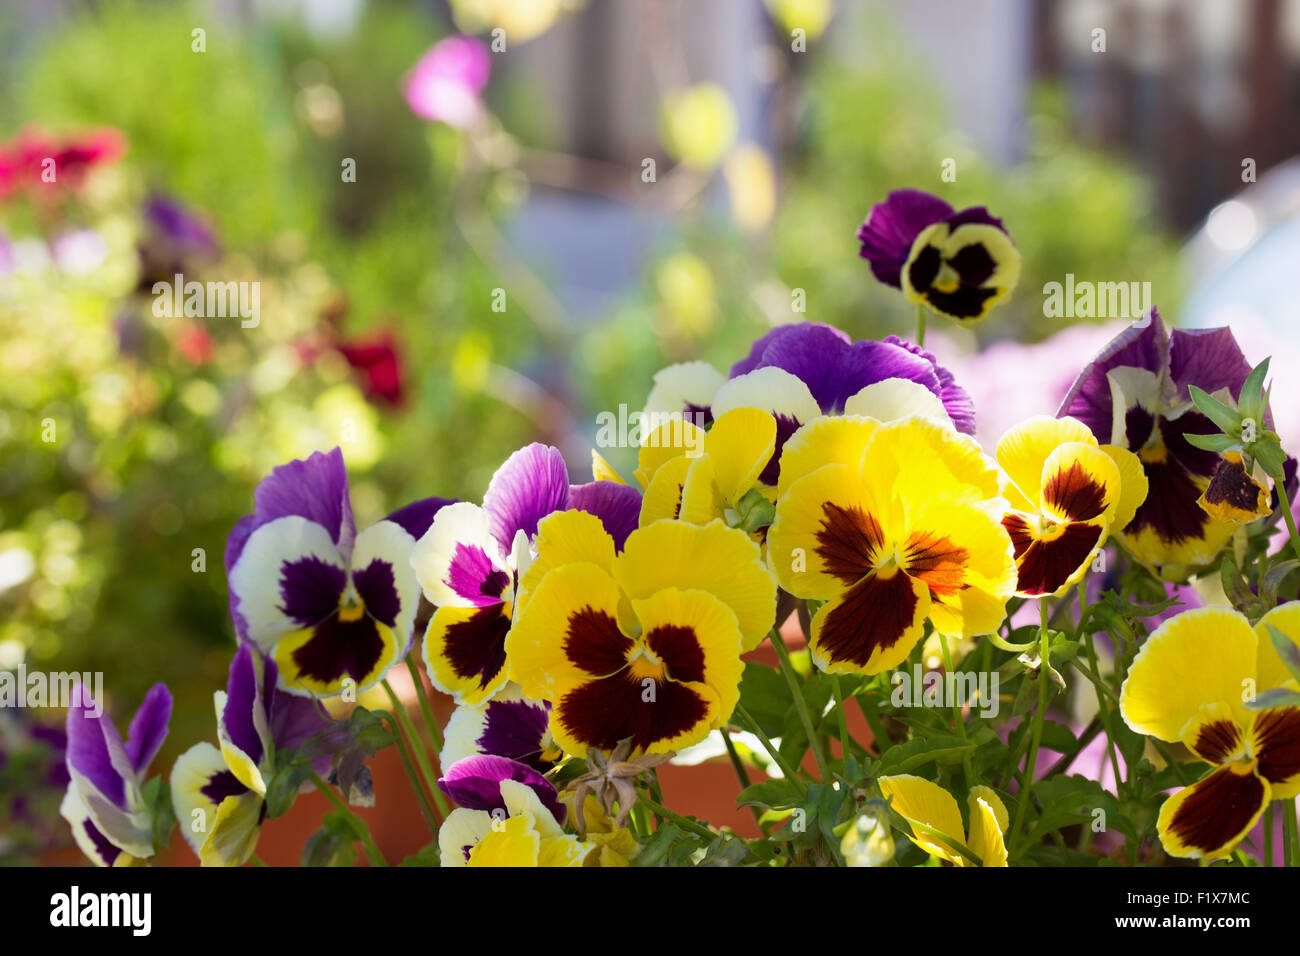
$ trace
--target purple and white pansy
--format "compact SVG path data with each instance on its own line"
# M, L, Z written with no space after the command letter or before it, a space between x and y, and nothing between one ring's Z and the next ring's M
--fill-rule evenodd
M572 509L585 511L599 518L618 548L637 525L641 499L636 489L607 480L572 486L562 454L552 447L534 443L515 451L492 477L481 507L461 501L441 509L415 547L409 561L427 599L437 608L424 637L423 656L432 684L463 704L477 704L492 696L507 683L505 640L511 626L519 583L533 558L538 521L552 512Z
M804 322L776 327L753 343L749 355L732 366L728 378L705 362L693 362L670 366L658 372L642 417L652 423L683 416L700 428L734 408L748 407L770 412L777 422L776 448L759 480L772 487L778 479L780 455L786 440L803 425L822 414L876 414L880 408L888 408L890 417L924 416L944 419L960 432L974 434L974 408L969 396L931 353L896 336L855 342L839 329L819 323ZM872 387L893 381L913 382L918 388Z
M439 756L439 766L448 767L467 758L486 754L504 757L523 763L542 773L549 771L563 756L549 733L550 703L526 697L515 683L508 683L489 700L476 705L458 705L444 729L444 744Z
M71 828L78 846L97 866L131 866L155 854L152 812L142 792L147 770L167 735L173 699L165 684L158 683L150 689L132 720L126 741L85 687L79 683L73 687L67 719L67 765L70 781L59 811Z
M331 723L316 701L280 691L276 665L244 643L239 646L230 667L226 690L214 693L219 747L203 741L179 756L170 776L173 807L185 838L204 866L238 866L246 862L255 850L266 813L265 797L277 749L294 749ZM329 756L317 759L315 769L321 774L329 772Z
M428 498L410 504L357 534L341 450L336 449L278 467L256 487L254 513L241 519L230 534L225 557L230 593L230 607L238 635L272 658L277 665L280 689L300 695L334 696L348 689L358 692L376 684L410 647L420 590L409 562L413 546L449 499Z

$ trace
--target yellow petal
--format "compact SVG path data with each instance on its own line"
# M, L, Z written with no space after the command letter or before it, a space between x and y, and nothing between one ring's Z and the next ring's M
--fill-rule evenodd
M698 455L704 448L705 431L688 421L678 417L649 429L647 434L642 435L635 475L642 487L647 488L658 469L668 461L690 453Z
M467 865L471 867L538 867L541 839L530 818L520 816L494 822L492 829L470 852Z
M591 449L593 480L600 481L612 481L619 484L626 484L626 482L601 454L597 450Z
M745 651L759 644L772 626L775 615L776 582L762 559L761 551L748 535L717 520L704 526L661 520L632 532L625 544L624 551L615 558L612 573L629 599L646 598L665 588L698 589L714 595L736 615Z
M1128 450L1115 445L1104 445L1101 450L1109 455L1119 471L1121 487L1119 500L1111 517L1111 522L1113 527L1122 529L1131 522L1137 510L1147 497L1149 486L1145 471L1139 458Z
M537 555L520 581L515 610L516 617L522 614L531 595L546 573L562 565L580 562L591 563L607 571L611 569L615 551L614 542L597 516L579 510L551 513L539 521L536 541Z
M657 469L646 488L642 501L639 524L644 526L660 520L677 518L680 514L686 478L691 466L701 459L683 455L669 460Z
M980 858L984 867L1008 867L1008 855L1004 840L1006 813L1005 807L988 787L976 787L971 790L969 804L970 822L969 849Z
M1120 693L1120 712L1132 730L1168 741L1179 740L1182 729L1207 704L1221 702L1230 707L1240 723L1246 724L1246 712L1242 706L1255 678L1257 638L1244 616L1229 608L1213 607L1188 610L1164 622L1147 638L1133 662Z
M1037 511L1044 465L1051 454L1057 447L1066 442L1078 442L1096 445L1096 441L1088 427L1071 417L1057 418L1043 415L1027 419L1010 428L998 441L995 455L998 464L1007 475L1019 496L1012 493L1006 494L1013 508L1022 511Z
M1271 625L1295 643L1300 646L1300 601L1291 601L1274 608L1264 615L1255 626L1258 643L1256 680L1258 693L1279 687L1293 678L1273 646L1268 629Z
M961 494L977 499L990 499L999 496L999 481L996 465L982 450L974 438L957 432L950 427L923 418L912 418L880 425L864 451L859 465L863 480L882 494L888 490L913 505L940 494Z
M856 470L862 458L863 452L880 423L871 419L847 416L829 416L817 418L804 424L783 445L777 494L782 497L797 480L828 464L842 464Z
M735 502L752 488L770 459L775 447L776 423L771 413L758 409L745 407L731 410L720 416L709 431L705 440L706 453L711 460L719 491L724 501Z
M621 657L620 647L628 642L617 627L621 594L615 579L595 564L575 563L561 566L545 576L534 592L526 610L518 618L505 641L509 674L527 696L554 701L560 694L592 677L591 672L580 666L566 650L575 616L597 619L599 633L607 633L611 659Z
M1179 857L1216 859L1228 856L1259 819L1271 796L1269 784L1245 765L1235 764L1217 769L1201 780L1169 797L1161 807L1157 822L1161 843L1169 854Z
M881 776L878 781L883 796L890 802L893 809L910 822L918 822L942 834L956 843L963 845L964 827L957 802L946 790L931 781L912 775ZM909 839L924 851L960 866L967 862L960 854L935 838L913 827Z

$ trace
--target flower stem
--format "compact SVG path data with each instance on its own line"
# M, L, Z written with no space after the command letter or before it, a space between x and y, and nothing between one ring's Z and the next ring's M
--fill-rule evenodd
M1048 613L1045 600L1040 599L1040 653L1038 706L1032 718L1031 740L1022 777L1022 787L1013 823L1010 832L1021 839L1020 826L1024 818L1029 804L1038 752L1041 741L1048 698L1050 648L1048 633Z
M916 345L920 347L924 345L926 326L926 309L924 303L918 303L917 308L917 326Z
M395 718L389 716L388 726L395 738L400 759L409 784L416 797L421 814L432 834L436 837L439 829L438 819L424 789L419 783L409 750Z
M773 761L781 770L786 779L790 780L799 792L801 796L806 794L806 787L803 781L798 777L797 772L782 755L759 724L746 710L742 705L738 703L735 712L747 726L749 730L756 735Z
M387 863L374 841L367 824L347 807L345 803L334 791L314 770L309 770L309 777L317 788L334 807L339 812L352 820L368 858L373 866L386 867Z
M726 727L720 727L718 731L722 738L732 766L742 789L748 788L751 784L751 780ZM762 813L756 805L749 805L756 822L762 829Z
M832 780L820 740L815 731L797 675L793 667L788 650L778 631L774 629L771 634L771 640L777 651L781 666L794 701L795 708L809 741L809 745L813 752L823 782L828 783Z
M1284 519L1289 533L1291 544L1297 558L1300 558L1300 531L1298 531L1285 485L1286 484L1284 475L1274 476L1275 487L1278 493L1283 512Z
M1300 866L1300 831L1297 826L1297 813L1295 797L1285 799L1282 813L1283 819L1284 843L1284 865L1288 867Z
M436 783L437 778L430 765L422 743L404 706L386 679L381 682L391 702L394 718L400 726L401 733L396 734L399 745L409 762L412 751L428 791L432 795L440 813L440 817L444 819L450 810ZM418 796L425 797L421 802L427 805L427 798L412 773L411 780ZM402 738L403 733L409 741L408 748Z
M838 674L832 676L832 686L837 716L842 753L842 761L849 760L852 740L848 730L844 699Z
M435 751L441 753L443 746L443 740L432 711L432 707L418 669L409 653L405 660L409 672L417 693L424 722L433 742Z
M1274 838L1276 833L1274 805L1274 801L1270 801L1266 806L1263 819L1263 866L1271 868L1274 864Z
M682 828L710 841L714 839L719 835L696 821L684 817L668 809L646 795L642 793L639 797L638 803L662 818L676 824Z
M954 692L952 705L954 728L963 744L967 743L967 731L961 705ZM946 678L954 673L947 635L937 631L939 639ZM962 759L963 771L968 789L975 784L972 761L969 749L964 749ZM955 678L950 685L955 688L957 684Z

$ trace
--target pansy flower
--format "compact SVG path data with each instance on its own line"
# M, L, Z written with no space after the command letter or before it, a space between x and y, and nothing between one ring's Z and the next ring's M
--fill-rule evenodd
M1018 572L1017 594L1029 598L1056 594L1079 581L1113 528L1126 525L1146 496L1147 482L1140 463L1130 451L1113 446L1100 446L1086 426L1074 419L1039 416L1016 425L1000 438L995 456L1008 479L1002 490L1011 507L1001 521L1013 541Z
M1137 454L1148 480L1149 494L1128 523L1115 531L1116 537L1139 561L1163 570L1168 577L1181 577L1188 569L1207 564L1216 557L1238 526L1232 521L1218 519L1197 504L1221 463L1219 454L1192 446L1184 434L1217 434L1220 429L1194 406L1187 387L1194 385L1226 404L1234 405L1251 369L1228 328L1167 331L1155 308L1120 333L1079 374L1059 408L1058 416L1071 416L1086 425L1100 443L1118 446ZM1271 416L1265 412L1265 424L1271 427Z
M1242 454L1237 451L1229 451L1224 454L1211 479L1197 502L1206 513L1215 520L1240 525L1271 514L1273 510L1270 493L1260 478L1246 470ZM1253 471L1263 472L1258 462L1253 462Z
M265 795L274 769L276 749L293 750L330 723L315 701L279 690L275 661L264 658L246 643L239 646L229 669L227 688L214 694L219 746L204 742L192 746L175 761L170 780L173 806L184 837L204 866L238 866L246 862L255 850L266 812ZM330 758L327 754L316 761L317 773L328 773Z
M639 523L644 526L662 518L676 518L702 525L721 517L732 527L744 524L747 494L757 489L774 452L778 424L771 414L749 406L727 410L706 433L687 422L665 425L639 453L638 475L650 477L642 503ZM673 437L699 438L673 444ZM682 429L690 429L694 435L680 436ZM699 454L691 454L696 447L703 449ZM745 531L757 530L745 525Z
M550 703L525 697L516 685L507 684L490 699L475 705L457 705L444 730L444 744L439 756L439 765L445 767L469 757L487 754L503 757L525 764L542 773L549 771L563 756L551 737L549 731Z
M855 342L844 332L825 324L803 322L776 327L753 343L749 355L732 366L727 379L706 363L685 363L660 370L643 414L654 421L654 416L675 416L701 427L735 408L754 408L771 413L776 423L775 448L759 478L766 486L776 485L784 444L797 429L823 414L855 413L849 406L866 387L893 380L906 380L922 386L941 402L945 416L959 432L974 434L974 409L969 397L932 353L896 337ZM923 402L910 408L899 406L894 417L934 414L932 403Z
M1293 799L1300 791L1300 706L1253 709L1244 706L1274 688L1296 685L1272 642L1269 628L1274 628L1293 643L1300 644L1300 602L1291 602L1271 610L1252 628L1245 617L1231 608L1209 607L1187 611L1164 622L1146 639L1130 667L1120 694L1120 714L1134 731L1170 742L1179 741L1213 768L1202 779L1170 796L1161 807L1156 826L1164 849L1173 856L1212 859L1227 856L1253 827L1270 800Z
M775 583L750 536L717 520L702 526L664 519L630 533L620 554L612 537L590 516L570 510L549 516L540 523L539 564L529 571L525 601L507 643L512 679L531 697L552 701L551 734L566 753L608 752L629 738L632 752L660 754L696 743L728 719L738 699L742 651L756 646L771 628L775 613Z
M458 775L448 792L469 803L450 812L437 834L442 867L563 867L582 866L595 846L565 832L561 824L564 811L553 789L540 775L518 780L522 765L508 761L474 763L488 758L472 758L448 769Z
M70 826L79 848L99 866L133 866L154 855L152 812L141 793L147 771L167 735L173 700L166 686L158 683L149 690L130 724L127 740L123 741L116 727L80 682L73 687L66 725L67 735L66 760L70 781L59 811Z
M641 497L632 487L605 480L571 487L563 457L556 448L534 443L514 452L492 477L481 507L463 501L440 511L411 554L411 564L428 600L437 607L424 636L423 658L431 680L438 689L455 697L458 703L474 704L489 698L507 682L505 641L513 618L519 577L530 565L539 521L552 512L572 507L596 515L620 546L636 523Z
M925 852L959 866L974 866L972 859L954 848L953 843L968 850L987 867L1006 867L1008 858L1004 835L1009 825L1009 815L1003 802L992 788L981 785L971 787L968 802L969 825L963 823L960 807L954 797L938 784L914 775L881 776L878 781L883 796L910 825L909 839Z
M302 695L335 696L349 687L357 693L377 683L408 651L421 590L409 563L413 547L448 499L428 498L410 504L357 534L341 450L337 449L278 467L256 487L254 513L241 519L231 533L225 555L231 610L238 635L275 660L281 689Z
M1000 624L1017 579L1010 538L999 522L1007 503L999 497L996 469L972 439L932 421L914 418L884 424L867 417L822 418L798 431L785 450L776 514L767 536L768 560L783 588L796 597L825 602L812 618L810 653L816 666L831 673L881 673L903 662L921 638L927 618L945 636L972 637L993 632Z
M869 261L874 275L882 283L901 289L908 300L920 303L963 324L971 324L985 317L993 306L1009 297L1020 276L1020 256L1000 220L991 216L983 206L956 211L941 198L916 189L893 191L885 201L874 206L857 234L861 244L860 255Z

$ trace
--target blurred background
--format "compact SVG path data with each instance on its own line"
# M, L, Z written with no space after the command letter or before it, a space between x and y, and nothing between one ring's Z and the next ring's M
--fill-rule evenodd
M493 469L518 445L541 439L565 451L574 481L588 481L597 412L641 409L658 367L698 357L725 369L773 324L807 319L835 324L857 337L912 336L915 311L858 259L857 226L891 188L918 187L1001 216L1024 257L1015 298L971 332L933 321L927 343L973 395L986 442L1019 416L1052 412L1081 363L1124 323L1045 316L1044 284L1063 281L1147 282L1166 320L1188 326L1231 324L1252 360L1294 358L1300 233L1300 0L482 0L389 3L384 0L8 0L0 13L0 669L103 671L111 711L121 722L155 680L169 683L178 704L160 770L194 740L213 738L211 692L223 685L232 647L222 557L227 534L272 466L341 444L360 525L422 495L480 498ZM0 710L0 861L24 861L71 840L55 812L62 792L59 711ZM153 282L185 279L259 282L261 321L154 315ZM1297 434L1300 392L1282 377L1273 404L1284 436ZM628 475L633 451L604 451Z

